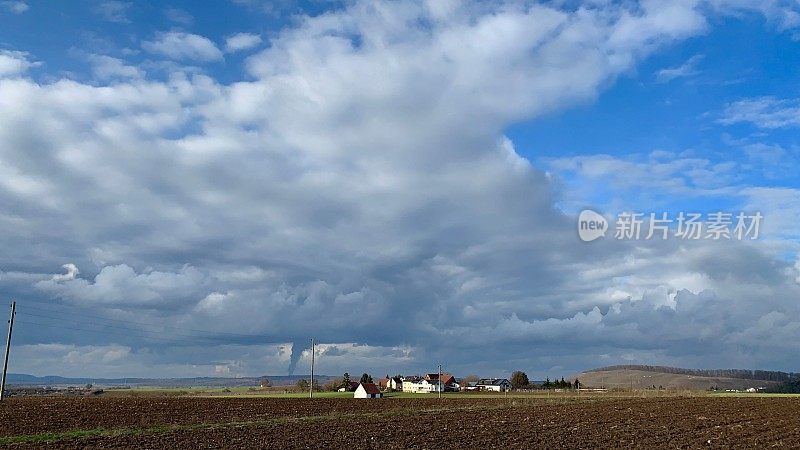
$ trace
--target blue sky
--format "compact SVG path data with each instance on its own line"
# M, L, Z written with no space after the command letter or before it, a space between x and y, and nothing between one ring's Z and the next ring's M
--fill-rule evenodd
M425 372L440 363L457 374L504 375L521 368L534 378L568 375L590 367L631 362L692 367L734 367L799 370L784 356L798 350L800 277L798 253L800 85L800 5L790 0L695 0L618 2L551 2L365 1L265 2L261 0L148 2L102 1L48 2L0 1L0 246L0 298L18 300L20 312L11 371L82 376L177 376L278 374L309 363L308 338L316 336L321 372ZM600 210L611 222L621 212L762 212L764 221L758 241L579 241L575 229L580 209Z
M782 97L789 93L798 91L798 66L789 55L796 54L800 44L788 33L769 29L763 18L751 16L720 21L703 34L658 52L629 73L624 74L608 89L600 93L599 98L577 107L557 112L547 117L513 127L510 136L549 156L584 154L589 147L594 152L615 155L624 155L650 149L680 152L689 149L730 154L725 136L740 139L759 131L750 124L721 126L715 122L725 105L745 97L773 96ZM693 58L698 58L685 75L668 80L659 80L659 70L681 67ZM777 129L769 138L785 144L797 144L791 140L792 134ZM568 133L564 131L578 129L582 133Z

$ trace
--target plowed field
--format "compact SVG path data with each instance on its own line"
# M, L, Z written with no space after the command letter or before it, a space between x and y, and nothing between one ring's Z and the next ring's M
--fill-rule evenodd
M348 399L190 398L12 398L0 404L0 444L17 448L427 448L607 448L611 447L658 448L738 447L743 448L800 448L800 398L666 397L662 398L527 399L407 398L362 400Z

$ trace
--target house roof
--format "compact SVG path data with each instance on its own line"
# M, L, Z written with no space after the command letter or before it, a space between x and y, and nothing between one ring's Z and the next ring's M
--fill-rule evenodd
M441 374L441 378L438 373L427 373L424 378L428 380L433 381L441 379L443 383L448 384L455 382L455 378L452 374L444 373Z
M477 384L478 386L483 385L500 385L506 383L511 383L506 379L481 379Z
M371 383L362 383L361 386L363 386L367 394L380 394L380 392L378 388L375 384Z
M450 384L454 382L455 382L455 378L453 375L449 374L442 374L441 379L441 381L445 384Z

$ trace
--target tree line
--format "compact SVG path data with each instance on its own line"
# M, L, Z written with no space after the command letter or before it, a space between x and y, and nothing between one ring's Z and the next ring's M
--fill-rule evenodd
M549 376L542 384L531 383L526 373L522 371L516 371L512 373L510 381L514 389L579 389L581 385L579 380L577 378L571 382L564 379L564 376L559 380L550 381Z
M321 387L315 379L313 391L337 391L342 388L348 391L352 391L350 374L346 371L342 377L331 380ZM308 391L310 387L309 381L305 379L301 379L296 382L296 388L302 391ZM367 373L363 373L358 381L360 383L373 383L373 377Z

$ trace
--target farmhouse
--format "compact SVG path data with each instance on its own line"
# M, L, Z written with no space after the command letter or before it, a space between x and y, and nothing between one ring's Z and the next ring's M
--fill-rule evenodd
M354 394L354 398L381 398L383 395L375 384L371 383L361 383L355 391Z
M475 388L479 390L492 391L503 392L507 392L511 390L511 384L509 380L505 379L493 378L488 379L481 379L475 384Z

